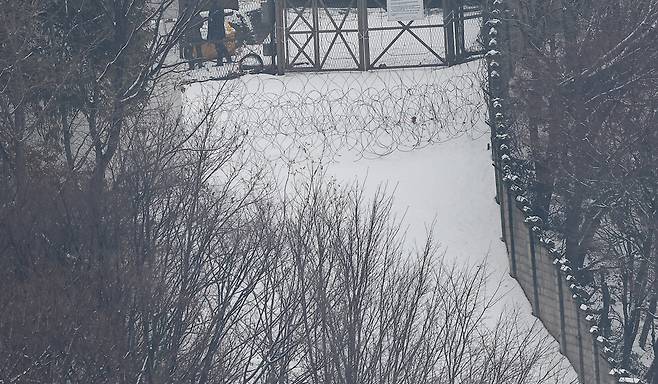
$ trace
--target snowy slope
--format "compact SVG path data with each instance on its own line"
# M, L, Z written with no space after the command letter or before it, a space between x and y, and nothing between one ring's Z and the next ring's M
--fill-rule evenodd
M477 80L478 63L437 70L410 70L361 73L293 74L280 77L246 76L231 83L202 83L188 87L183 96L185 106L193 106L205 97L221 92L232 94L225 99L218 127L239 127L250 132L253 155L269 167L276 182L302 176L307 169L322 166L328 176L342 185L358 182L371 194L383 183L395 192L394 213L406 217L408 247L422 246L428 228L434 223L434 233L448 259L475 265L486 264L492 275L490 284L494 286L500 281L505 294L499 305L499 310L518 308L522 322L529 325L535 321L530 306L516 281L509 277L505 246L500 239L499 207L494 200L495 188L482 100ZM555 341L553 345L556 355L559 347ZM545 330L540 334L550 338ZM195 107L189 107L192 115ZM383 138L376 142L373 137Z

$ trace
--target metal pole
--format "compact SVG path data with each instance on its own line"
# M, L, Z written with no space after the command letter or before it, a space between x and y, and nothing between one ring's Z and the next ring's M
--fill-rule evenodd
M319 27L320 29L319 20L319 7L318 0L312 0L312 11L313 29L312 33L314 42L313 41L314 55L314 67L316 70L320 70L321 61L320 54Z
M363 0L364 5L363 30L363 38L364 60L364 66L365 70L369 70L371 68L370 61L369 33L368 6L368 0Z
M533 299L531 307L532 307L532 314L537 317L540 317L540 313L539 292L538 293L539 288L536 256L535 237L530 227L529 226L528 231L529 248L532 273Z
M357 0L358 28L359 56L359 69L366 72L370 67L370 53L369 44L368 21L368 7L367 0Z
M443 0L443 10L444 30L445 46L446 60L449 66L455 63L455 51L454 18L454 8L452 2L454 0Z
M511 258L510 276L516 279L517 275L516 255L515 244L515 240L516 232L514 229L514 222L513 213L515 208L514 204L514 200L511 192L509 188L506 188L506 204L507 208L508 224L510 240L508 251Z
M277 62L277 74L283 74L286 68L285 29L285 20L284 16L285 8L285 0L275 0L275 11L276 15L275 20L275 33L273 37L275 38Z
M458 3L454 6L456 16L455 27L457 31L456 38L456 60L463 63L465 51L465 25L464 15L463 0L457 0Z
M277 51L276 47L278 46L276 39L276 24L277 26L276 19L277 15L276 10L276 0L268 0L268 4L270 4L270 12L274 12L273 16L273 20L270 18L271 21L274 21L271 26L270 35L270 51L271 63L270 63L272 67L276 66L278 62L277 57Z

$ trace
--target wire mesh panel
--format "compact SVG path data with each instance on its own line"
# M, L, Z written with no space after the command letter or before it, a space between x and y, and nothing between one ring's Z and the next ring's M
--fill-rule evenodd
M357 0L340 1L332 0L318 0L320 9L318 18L319 28L318 34L320 58L320 68L326 70L333 70L342 69L346 70L359 69L360 65L359 52L359 25L357 5Z
M286 55L285 60L287 69L312 69L317 67L318 61L316 48L318 43L317 34L317 0L284 0L283 5L285 32L285 48Z
M357 0L286 0L283 7L286 36L285 42L286 50L286 66L288 70L352 70L360 68L359 21L357 6Z
M467 0L459 3L459 20L458 24L462 26L463 34L462 43L459 49L460 61L467 60L472 57L483 53L483 44L480 38L481 34L482 22L484 14L484 10L482 6L482 1L478 0Z
M371 0L378 6L369 8L367 15L367 27L369 51L369 63L368 68L393 68L446 65L445 51L444 22L441 0L424 0L424 16L421 20L405 21L390 21L385 0Z

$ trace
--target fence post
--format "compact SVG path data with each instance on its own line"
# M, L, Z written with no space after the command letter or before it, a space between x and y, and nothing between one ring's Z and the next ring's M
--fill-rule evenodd
M601 380L600 376L599 355L598 344L595 342L593 342L593 355L594 363L595 379L595 383L600 384Z
M285 0L275 0L275 33L274 35L276 47L277 65L277 74L283 74L285 70L287 59L286 60L285 37L285 20L284 16L285 8Z
M531 262L532 273L533 289L533 301L532 305L533 309L533 314L538 317L540 317L539 296L538 288L539 290L538 277L537 264L536 260L535 237L531 227L528 228L529 238L529 243Z
M455 18L453 2L455 0L443 0L443 14L444 32L445 48L446 60L448 65L453 65L455 62L455 32L454 28Z
M312 32L313 36L314 62L314 67L317 71L321 69L320 45L319 36L319 30L320 26L319 19L319 0L312 0L312 12L313 28Z
M458 0L458 4L453 8L456 13L455 25L456 33L455 41L456 61L461 64L465 58L465 30L464 9L463 0Z
M501 233L501 238L503 242L507 243L506 239L508 230L507 225L505 219L505 198L503 193L505 186L502 180L501 171L500 171L498 162L494 160L495 173L496 191L496 195L495 199L498 204L500 209Z
M508 252L509 252L511 259L510 277L516 278L517 276L516 255L515 250L515 233L513 225L513 209L515 208L514 203L512 198L512 194L508 187L506 189L507 205L509 226L508 224L509 232L510 244Z
M370 67L370 54L369 45L368 22L368 15L367 0L357 0L358 33L359 53L359 69L366 72Z
M560 352L564 355L568 354L567 353L566 327L565 320L564 292L560 274L559 264L555 265L556 282L558 289L559 308L560 322Z
M578 312L579 308L577 302L575 308L575 313L577 328L578 347L579 347L578 354L579 352L579 364L578 375L581 383L585 383L585 379L584 374L585 374L584 363L584 355L582 341L582 334L580 316Z

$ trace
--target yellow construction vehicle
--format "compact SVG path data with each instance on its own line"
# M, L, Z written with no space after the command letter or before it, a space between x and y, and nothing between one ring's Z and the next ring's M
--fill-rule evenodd
M225 22L225 27L226 33L224 39L212 41L212 40L201 39L198 41L186 41L183 46L183 58L192 61L210 61L218 59L218 45L223 44L228 55L235 56L236 50L236 32L229 22Z
M238 0L179 0L179 19L188 21L188 26L180 41L180 57L188 63L190 70L208 61L216 61L218 65L223 65L224 61L236 64L231 66L230 71L241 74L248 73L256 73L263 70L263 60L254 47L262 46L262 40L255 40L253 25L248 21L248 17L239 13Z

